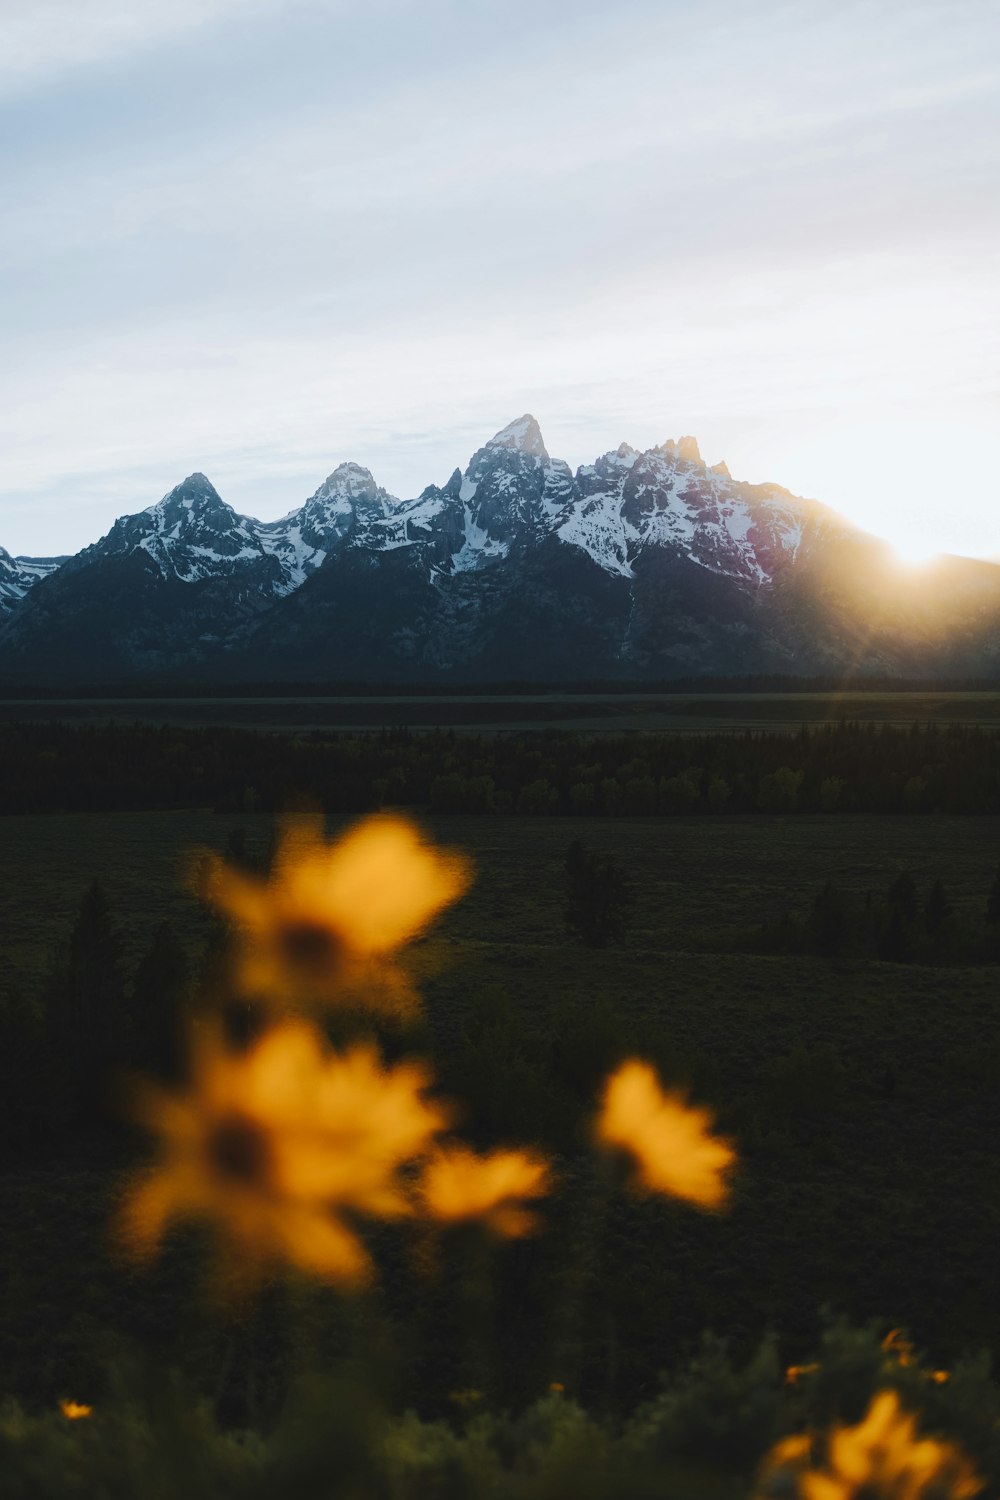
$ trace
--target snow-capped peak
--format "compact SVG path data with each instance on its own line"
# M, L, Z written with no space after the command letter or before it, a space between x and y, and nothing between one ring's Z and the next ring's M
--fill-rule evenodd
M486 446L490 448L506 448L530 455L547 464L549 458L538 422L531 414L525 414L496 433Z
M343 462L329 475L317 491L313 499L318 500L326 498L345 498L351 500L359 498L371 498L378 493L378 487L370 470L354 462Z
M693 436L682 436L677 442L669 438L660 447L660 451L681 461L702 465L703 461L697 441Z
M187 512L199 515L216 508L229 509L207 477L198 471L189 476L155 503L146 508L145 514L151 515L157 520L171 513Z

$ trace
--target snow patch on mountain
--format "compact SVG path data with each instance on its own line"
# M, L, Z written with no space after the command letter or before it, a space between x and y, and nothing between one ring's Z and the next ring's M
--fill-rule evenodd
M534 457L543 463L548 462L548 454L545 448L539 424L531 414L525 414L497 432L486 446L491 449L505 448Z
M310 574L326 560L328 553L325 548L310 543L303 535L299 512L295 512L292 517L286 518L287 523L273 523L273 527L282 526L281 531L262 526L260 530L260 539L265 551L276 557L282 569L283 579L279 589L283 593L290 593L300 586Z
M734 481L724 463L706 467L695 438L684 435L641 453L626 442L573 472L564 461L550 458L536 419L527 413L498 431L443 488L431 485L416 499L399 500L380 487L369 470L354 462L341 463L303 504L276 521L264 523L239 515L222 500L205 475L196 472L145 511L120 519L109 534L76 561L144 553L162 577L188 584L227 577L239 582L241 597L269 601L294 592L346 550L361 549L376 553L412 548L415 566L430 580L506 565L550 538L584 553L607 574L633 579L637 560L651 550L668 550L713 573L729 576L755 589L769 584L778 568L795 559L810 526L815 527L814 511L777 486L751 486ZM56 564L53 560L19 560L0 550L0 607L8 610Z
M482 568L489 560L506 557L509 551L509 544L491 537L486 529L478 525L474 519L471 504L466 504L463 515L463 541L461 547L451 555L451 569L452 573L471 571Z
M7 614L25 597L36 584L47 577L66 561L67 557L45 558L13 556L4 548L0 546L0 616Z
M628 557L629 542L621 515L620 496L608 491L600 491L577 504L569 516L557 529L555 533L563 543L582 548L601 568L630 578L634 576Z
M276 588L280 594L291 593L343 546L365 534L368 542L383 551L400 544L397 527L379 536L380 525L401 504L379 487L368 469L352 461L339 465L304 504L277 521L256 524L261 546L280 563L281 576Z

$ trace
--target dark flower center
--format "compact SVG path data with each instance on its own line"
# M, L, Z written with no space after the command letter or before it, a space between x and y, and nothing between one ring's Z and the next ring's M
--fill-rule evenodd
M270 1158L268 1141L264 1130L247 1116L233 1112L222 1117L209 1133L206 1145L208 1158L212 1168L222 1177L242 1184L259 1183L265 1178Z
M317 922L303 921L284 924L280 931L279 942L284 957L290 966L313 977L320 977L329 973L335 966L339 957L341 946L336 933L327 926Z

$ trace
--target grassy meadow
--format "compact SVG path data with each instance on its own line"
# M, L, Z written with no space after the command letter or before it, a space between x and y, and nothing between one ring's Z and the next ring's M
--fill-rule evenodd
M441 1082L487 1139L543 1139L570 1164L582 1148L587 1108L611 1061L632 1052L654 1058L665 1078L694 1087L740 1144L741 1164L732 1214L705 1219L636 1202L613 1225L622 1321L614 1396L625 1400L648 1390L668 1350L693 1346L704 1327L725 1331L747 1349L771 1328L792 1361L818 1338L820 1307L907 1326L939 1362L1000 1339L990 1271L1000 1230L993 1131L1000 1067L1000 1023L994 966L920 965L740 952L742 937L786 908L807 903L830 875L860 896L908 869L920 885L942 878L960 912L981 909L995 868L1000 820L836 818L588 820L438 817L431 830L437 840L472 853L476 884L415 950ZM26 992L42 979L48 955L65 940L83 889L96 872L109 893L128 965L137 963L157 922L169 917L194 961L209 929L205 914L183 889L181 875L193 847L223 847L235 827L244 830L249 851L264 854L271 821L195 814L78 815L4 819L2 984ZM53 1351L68 1342L71 1365L87 1359L77 1322L88 1305L114 1326L122 1298L128 1328L144 1293L133 1272L124 1280L105 1256L102 1226L115 1147L72 1143L29 1164L7 1161L0 1255L18 1295L13 1314L33 1346L29 1360L9 1327L0 1333L0 1371L44 1388L55 1378ZM626 947L597 950L580 946L565 931L562 866L572 838L614 855L628 874L635 901ZM577 1380L607 1399L599 1336Z
M59 1107L60 1069L17 1039L57 996L84 894L96 877L107 897L128 1004L141 1036L151 949L166 922L195 988L211 973L220 930L189 889L193 855L206 849L266 869L276 829L272 814L230 809L8 813L0 819L0 1017L13 1017L4 1060L10 1141L0 1153L0 1390L40 1416L31 1441L50 1453L49 1412L68 1394L116 1410L151 1464L161 1439L146 1430L172 1379L211 1415L211 1436L162 1439L214 1473L211 1494L328 1494L285 1478L270 1489L226 1489L232 1433L256 1433L253 1466L285 1463L284 1415L302 1370L324 1370L351 1411L364 1390L402 1427L371 1441L410 1474L390 1494L562 1496L572 1449L575 1494L742 1496L769 1443L796 1422L858 1419L866 1396L888 1377L952 1432L962 1429L981 1465L1000 1479L1000 1401L985 1363L1000 1351L994 1268L1000 1235L998 949L985 922L1000 849L1000 814L937 814L928 798L965 795L929 769L923 812L909 813L895 792L924 756L924 741L852 731L843 762L810 762L810 740L795 741L806 786L841 768L847 786L863 786L860 757L911 757L888 786L886 813L721 812L663 816L416 814L433 843L468 853L475 882L410 948L407 960L424 1002L420 1015L379 1027L387 1058L432 1057L437 1085L473 1148L540 1147L551 1163L557 1191L541 1205L544 1234L486 1248L465 1235L433 1248L386 1224L370 1231L381 1274L372 1289L347 1298L294 1277L269 1283L236 1318L205 1295L205 1235L180 1228L148 1267L122 1261L108 1235L127 1173L147 1158L146 1138L105 1115L77 1127ZM727 1212L617 1190L591 1146L595 1106L609 1071L632 1056L651 1061L663 1082L708 1110L738 1155ZM622 873L628 896L624 944L588 947L567 926L566 852L575 841ZM179 804L229 742L122 730L120 753L150 756L152 798L176 765L170 796ZM916 931L935 881L947 892L947 920L901 962L880 957L887 893L904 874L913 880ZM832 882L854 925L834 952L808 945L818 901ZM76 740L21 742L15 754L57 767L38 795L58 807ZM282 757L250 762L252 736L231 743L259 785L282 787ZM540 773L532 752L511 742L511 807L524 805L517 787ZM554 740L540 769L587 762L589 741ZM426 777L426 739L377 746ZM919 1352L907 1367L879 1347L889 1328L903 1328ZM363 805L370 783L349 763L328 784ZM965 735L962 754L988 790L989 743ZM740 758L759 754L751 737L724 768L739 796ZM557 1476L531 1489L544 1444ZM785 1369L814 1364L820 1373L790 1385ZM950 740L929 740L939 768L947 765ZM354 821L341 811L327 820L334 838ZM16 1494L61 1494L35 1478ZM927 1395L931 1370L951 1379Z
M631 732L693 734L750 729L794 729L848 720L881 725L958 724L1000 728L1000 694L992 690L669 692L620 689L614 692L539 691L527 693L369 694L238 696L36 698L0 697L0 724L56 721L68 724L148 724L190 728L220 726L284 732L359 731L382 728L441 729L480 734L559 729L582 735Z

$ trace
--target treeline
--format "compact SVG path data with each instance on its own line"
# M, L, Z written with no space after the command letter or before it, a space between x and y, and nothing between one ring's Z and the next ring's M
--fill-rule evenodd
M864 1476L850 1491L846 1481L829 1480L829 1493L880 1496L995 1496L1000 1478L1000 1391L985 1359L967 1358L953 1371L935 1370L910 1347L898 1334L827 1318L814 1361L786 1369L777 1339L768 1335L741 1361L724 1338L707 1332L689 1359L667 1349L656 1387L622 1412L585 1404L559 1381L514 1409L499 1409L476 1389L454 1391L448 1417L434 1420L389 1402L365 1359L335 1361L322 1373L303 1365L275 1419L256 1412L241 1432L174 1375L166 1401L126 1357L113 1362L100 1408L70 1424L56 1406L36 1412L9 1401L0 1417L0 1457L11 1500L83 1500L126 1493L169 1500L207 1494L233 1500L311 1500L320 1495L350 1495L355 1500L401 1500L445 1496L452 1500L544 1500L570 1495L589 1500L697 1495L702 1500L738 1500L755 1495L817 1493L822 1472L810 1469L810 1491L795 1486L791 1469L764 1488L754 1480L773 1444L807 1430L817 1447L834 1428L856 1428L876 1391L895 1391L904 1416L870 1450L857 1442L849 1454ZM982 1481L981 1490L957 1471L955 1483L934 1463L946 1440Z
M165 701L184 699L269 699L435 697L442 700L472 697L501 698L513 694L537 696L607 694L626 698L650 694L729 693L735 694L828 692L832 694L867 693L998 691L1000 680L994 677L943 677L903 678L890 674L822 675L806 676L787 673L763 673L744 675L706 675L655 679L580 677L572 680L511 679L458 681L443 675L422 681L334 680L274 681L137 679L67 683L31 682L8 679L0 681L0 701L32 702L108 700Z
M980 910L958 912L945 885L937 878L922 888L907 870L898 874L884 892L868 891L861 895L827 880L805 909L784 914L762 925L758 933L750 935L744 946L755 952L820 955L833 958L847 955L896 963L956 963L995 962L1000 960L1000 865L988 889L983 891Z
M331 735L317 732L297 735L230 728L182 728L139 724L78 727L56 723L9 725L0 730L0 813L201 808L230 813L281 811L302 802L347 815L393 805L428 812L512 815L616 816L835 813L937 813L984 814L1000 812L1000 734L963 725L896 727L842 722L792 733L749 731L740 734L587 736L552 731L494 736L460 735L446 729L417 734L405 729Z
M461 681L448 673L417 682L407 679L401 682L341 679L334 681L254 681L169 678L132 678L85 682L25 682L9 677L0 682L0 702L88 702L92 699L126 699L148 702L158 699L272 697L276 699L325 697L503 697L513 693L542 697L552 693L606 693L625 698L655 693L995 693L1000 686L997 676L908 676L824 673L806 677L794 672L754 672L746 676L670 676L666 678L626 678L622 676L580 676L572 681L531 678Z

